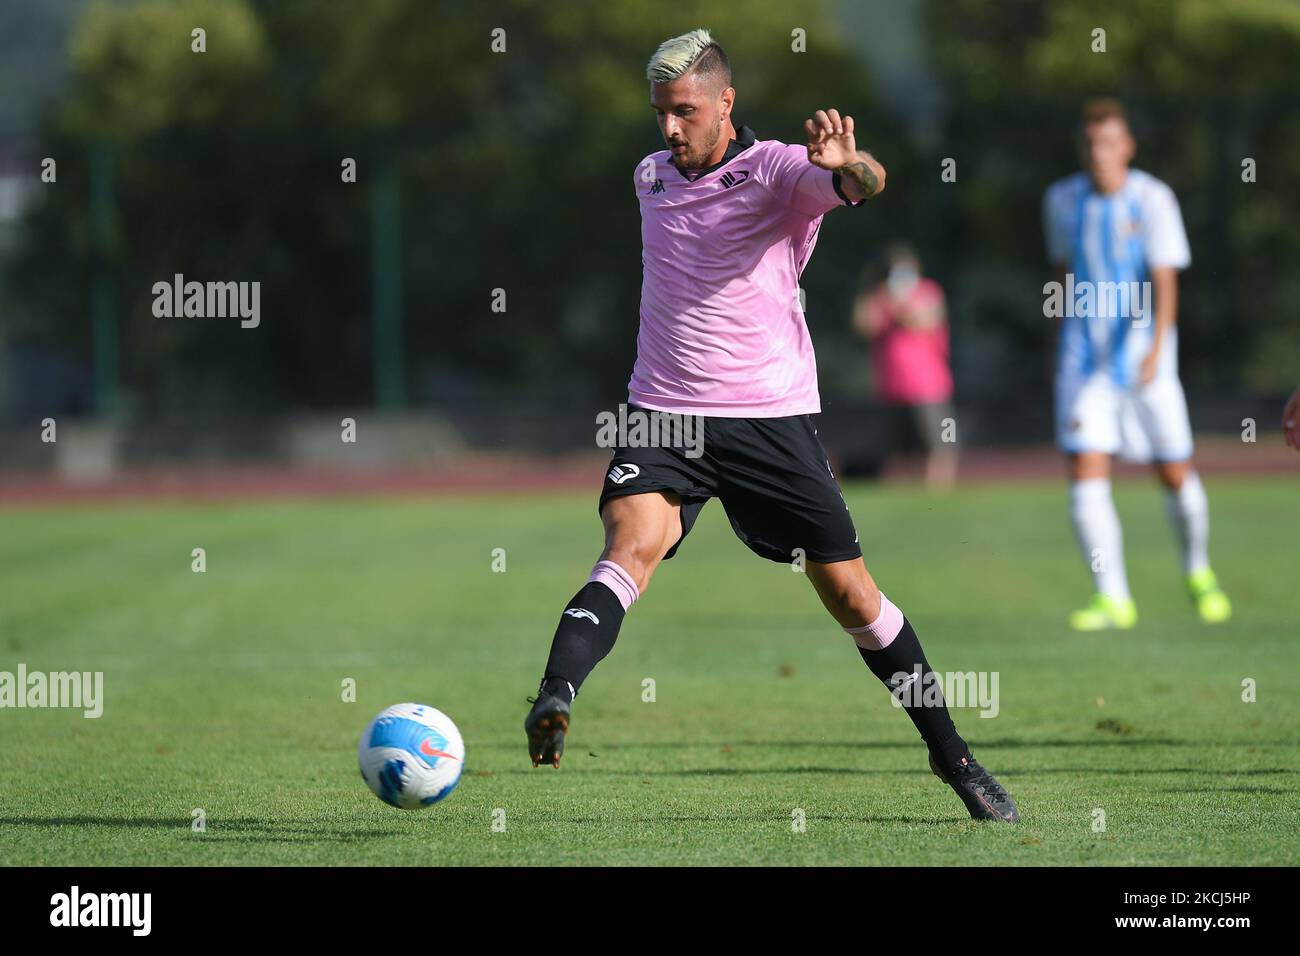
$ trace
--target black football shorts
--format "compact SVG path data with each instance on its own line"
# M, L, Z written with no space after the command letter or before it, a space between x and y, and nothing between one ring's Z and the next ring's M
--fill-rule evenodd
M598 510L614 497L668 490L680 495L682 535L665 556L672 558L709 498L717 497L721 501L735 533L756 555L785 564L802 557L822 564L861 557L858 535L810 415L774 418L726 418L694 416L695 427L703 429L689 441L673 441L657 446L627 440L628 447L617 447L608 466ZM629 404L628 411L648 416L649 412Z

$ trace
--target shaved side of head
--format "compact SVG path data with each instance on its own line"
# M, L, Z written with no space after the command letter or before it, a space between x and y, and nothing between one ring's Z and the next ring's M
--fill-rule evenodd
M662 42L648 63L646 77L653 83L669 83L689 73L697 77L705 90L715 96L731 85L732 78L729 60L723 48L714 40L707 29L698 29Z

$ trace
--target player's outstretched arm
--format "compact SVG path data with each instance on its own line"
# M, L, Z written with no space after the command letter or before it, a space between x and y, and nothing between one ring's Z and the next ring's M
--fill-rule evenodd
M853 200L872 198L884 190L886 174L884 167L868 153L856 148L853 117L847 115L842 117L836 109L817 110L812 118L806 120L805 127L808 137L808 158L811 163L839 174L841 187L845 195Z

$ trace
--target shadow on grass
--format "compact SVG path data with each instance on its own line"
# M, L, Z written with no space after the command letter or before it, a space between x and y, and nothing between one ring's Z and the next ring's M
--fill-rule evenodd
M676 824L691 823L724 824L744 823L751 824L778 824L784 827L789 827L789 818L761 812L745 814L727 812L723 814L696 814L642 815L628 816L626 820L642 824L656 824L661 823ZM834 814L824 813L806 814L805 819L809 821L854 824L868 823L889 824L917 824L931 826L949 824L970 824L969 818L930 816L875 816L847 812ZM610 825L611 817L568 817L554 822L582 825Z
M1200 787L1170 788L1161 788L1155 792L1184 794L1193 793L1226 793L1286 795L1300 792L1300 788L1286 788L1255 786L1225 787L1202 786Z
M837 767L822 766L724 767L669 769L607 769L587 763L582 770L583 775L627 777L695 777L818 774L822 775L897 776L930 775L931 771L922 765L905 768ZM1280 768L1263 768L1206 772L1205 768L1178 767L1158 768L1099 768L1082 767L1018 769L1003 767L998 774L1010 778L1032 778L1048 775L1087 774L1097 776L1124 776L1192 774L1204 779L1208 774L1224 777L1300 774L1300 770ZM518 775L544 772L546 768L523 767L494 771L499 775Z
M346 843L380 837L408 835L403 831L354 827L348 829L328 828L308 823L294 824L276 824L253 818L209 818L206 831L194 834L197 838L217 842L277 842L288 843L329 841ZM122 817L84 815L57 817L0 817L0 826L73 827L101 827L113 829L190 830L190 822L178 817Z
M1084 773L1106 776L1119 776L1184 774L1193 775L1202 779L1207 777L1230 778L1241 776L1292 775L1300 774L1300 770L1288 768L1263 768L1220 770L1207 770L1203 767L1128 768L1108 768L1104 769L1090 768L1036 768L1019 772L1025 775Z
M760 767L750 768L726 767L679 769L607 769L588 763L582 770L583 775L596 776L641 777L665 777L775 775L819 774L825 775L911 775L922 771L916 768L902 769L882 769L847 767L810 766L790 767ZM494 771L499 775L543 774L547 767L525 767Z
M767 739L763 740L701 741L655 741L651 742L587 744L588 749L613 751L639 749L763 748L767 749L805 747L830 748L848 748L858 750L885 749L916 749L921 745L918 741L829 740L821 741ZM1071 740L1059 739L1037 740L1002 739L997 740L975 739L970 743L981 750L995 748L1004 749L1126 747L1203 747L1204 741L1156 738L1107 736L1091 740ZM519 742L512 739L508 742L499 741L479 742L475 746L479 749L505 748L519 749ZM1255 740L1241 746L1258 746L1269 743Z

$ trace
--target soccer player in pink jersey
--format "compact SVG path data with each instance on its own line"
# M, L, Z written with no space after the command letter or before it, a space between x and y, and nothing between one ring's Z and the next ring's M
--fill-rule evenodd
M733 127L734 90L727 55L704 29L663 42L647 66L651 102L667 147L642 159L632 174L642 218L643 281L637 350L626 413L674 425L651 433L702 437L702 441L645 441L646 429L630 431L616 446L598 505L607 542L588 580L567 605L560 619L537 697L525 723L531 761L559 766L574 697L596 664L611 651L627 609L643 594L659 562L673 557L709 498L719 498L738 537L757 555L782 563L800 562L830 615L853 639L862 659L903 706L928 748L931 770L956 792L973 818L1015 822L1019 813L1005 789L976 761L949 717L938 675L931 670L911 624L878 588L865 567L855 528L810 416L821 412L815 359L800 300L799 278L812 253L824 213L840 206L859 206L883 190L886 171L872 156L856 148L853 119L830 108L806 120L807 146L758 139L752 129Z

